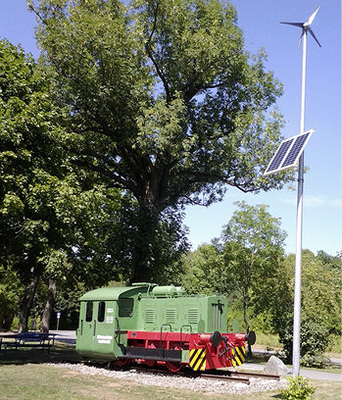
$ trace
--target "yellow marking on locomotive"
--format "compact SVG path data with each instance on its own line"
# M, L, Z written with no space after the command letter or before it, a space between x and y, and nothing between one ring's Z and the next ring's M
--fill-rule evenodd
M206 350L204 349L191 349L189 355L189 364L192 369L196 371L204 371L206 367Z
M232 350L232 366L234 366L234 367L242 365L242 364L245 360L245 348L243 347L234 347Z

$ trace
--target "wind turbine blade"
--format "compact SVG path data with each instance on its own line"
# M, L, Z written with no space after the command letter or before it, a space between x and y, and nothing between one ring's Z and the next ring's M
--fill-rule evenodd
M280 22L281 24L285 24L294 26L298 27L303 28L304 24L304 23L288 22Z
M315 18L317 13L319 10L320 6L318 6L316 10L312 13L308 20L305 24L306 26L310 26Z
M315 35L311 28L308 28L308 30L319 46L320 47L322 47Z
M299 41L299 48L300 48L302 40L303 37L305 33L304 29L302 29L302 31Z

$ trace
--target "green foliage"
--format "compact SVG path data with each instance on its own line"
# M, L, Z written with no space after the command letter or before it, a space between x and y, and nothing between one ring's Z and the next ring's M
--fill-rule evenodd
M271 216L264 205L250 206L244 202L236 203L238 208L225 228L221 237L221 244L226 270L226 280L228 288L237 288L242 300L243 305L245 322L248 328L247 315L247 309L252 306L254 311L260 314L265 313L272 313L278 305L279 294L276 290L285 283L279 271L284 254L283 248L286 235L280 228L280 220Z
M188 253L183 259L183 263L185 268L185 274L182 281L184 285L189 293L197 294L201 293L206 294L210 294L217 291L218 292L224 293L223 288L218 286L222 283L223 286L225 282L223 258L216 246L207 244L209 245L201 245L196 251Z
M342 252L337 253L337 255L336 256L332 256L321 250L322 251L318 251L317 256L317 257L322 263L322 264L327 266L330 268L332 268L341 269L342 263Z
M342 329L340 314L342 278L340 269L336 268L335 259L332 257L329 262L323 262L320 253L316 256L311 252L306 251L303 256L302 279L302 308L306 316L311 320L323 325L330 333L340 333Z
M311 386L308 379L306 379L301 376L292 377L288 378L289 384L286 389L280 389L281 399L286 400L310 400L312 394L315 392L316 388Z
M14 272L23 289L32 282L54 280L58 285L67 284L75 285L75 281L82 280L92 287L103 284L113 277L114 266L102 244L106 242L108 235L115 225L115 216L121 205L121 195L116 188L107 188L98 182L96 174L88 174L75 164L76 159L65 150L62 139L67 135L60 123L67 109L52 103L55 92L52 84L53 78L47 69L40 66L20 49L5 40L0 42L0 225L0 242L2 249L0 256L0 264L6 269ZM0 276L0 284L8 286L7 276ZM30 293L34 296L36 283ZM98 273L100 263L103 272Z
M0 330L4 329L5 330L11 328L12 321L17 312L17 308L22 291L20 281L15 271L11 270L10 266L5 267L0 264Z
M329 330L322 324L318 323L306 318L301 320L300 345L300 356L301 354L300 362L302 366L309 366L321 368L326 365L327 361L323 356L323 353L329 345ZM279 332L279 337L282 344L285 355L288 362L291 362L292 357L293 335L293 331L292 318L290 318L285 328Z
M292 176L282 174L265 179L261 174L281 137L282 118L272 107L283 90L271 72L265 70L266 55L261 50L255 57L246 52L242 33L236 23L237 19L234 7L230 3L216 0L168 0L156 1L134 0L128 6L117 0L100 1L37 0L29 2L38 19L38 40L44 52L45 63L55 72L57 102L68 107L65 120L68 132L60 139L82 165L100 176L106 185L118 188L135 199L137 216L132 227L138 234L130 238L133 271L130 278L134 280L158 278L160 268L169 262L165 252L152 250L163 232L167 229L166 243L176 234L170 231L173 221L161 214L183 209L183 205L195 203L209 204L222 198L224 192L229 185L248 191L282 187ZM173 247L180 248L185 246L179 242Z
M335 267L336 259L327 255L325 252L319 252L316 257L311 251L304 250L302 260L302 290L301 319L301 365L322 367L326 362L323 356L323 352L329 347L331 335L341 334L341 324L340 311L341 297L340 293L341 283L341 275L339 269ZM292 323L293 319L292 306L283 312L283 318L276 322L276 329L288 360L292 359L292 332L293 328ZM284 271L286 270L292 287L294 276L294 255L289 255L286 260Z
M247 328L251 314L264 314L264 325L267 318L268 322L268 329L270 329L274 319L283 313L284 304L287 300L287 278L280 267L284 256L284 247L285 232L280 229L280 221L269 214L266 206L249 206L245 202L237 203L238 208L225 228L220 239L215 239L211 245L203 245L194 252L189 254L184 260L186 271L183 282L190 292L200 292L209 293L216 292L226 294L235 306L240 305L244 315L244 320ZM233 320L236 316L232 315Z
M286 234L281 230L279 220L270 216L265 206L250 207L245 203L238 203L238 208L224 230L220 239L215 239L212 244L199 247L196 251L189 253L183 260L185 267L183 283L191 293L212 293L218 292L226 294L231 304L228 321L231 328L233 320L244 321L253 325L253 329L278 334L288 361L292 360L293 300L294 254L284 258L283 243ZM337 267L338 259L320 251L317 256L307 250L303 252L302 285L301 361L302 366L323 367L326 362L323 353L328 349L332 335L341 334L340 303L341 274Z

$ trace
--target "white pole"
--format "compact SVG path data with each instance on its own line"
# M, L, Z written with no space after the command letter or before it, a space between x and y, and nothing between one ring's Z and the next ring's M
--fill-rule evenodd
M293 339L293 358L292 362L293 366L292 373L295 377L300 374L300 330L301 308L301 277L302 255L302 230L303 208L303 197L304 175L304 151L299 160L298 181L297 206L297 220L296 243L295 277L294 296ZM302 74L301 108L300 131L302 135L305 131L305 95L306 73L307 34L304 30L303 41L303 51Z

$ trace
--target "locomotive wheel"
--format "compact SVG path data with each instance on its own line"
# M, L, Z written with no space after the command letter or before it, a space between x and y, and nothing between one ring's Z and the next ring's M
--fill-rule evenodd
M154 367L156 362L155 360L144 360L144 364L148 366L149 367Z
M165 365L170 372L175 373L180 371L183 367L182 363L174 362L168 361L170 362L166 362Z
M127 358L123 358L121 359L117 359L113 361L114 367L115 368L123 368L129 365L131 361L131 360Z

